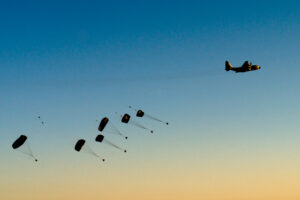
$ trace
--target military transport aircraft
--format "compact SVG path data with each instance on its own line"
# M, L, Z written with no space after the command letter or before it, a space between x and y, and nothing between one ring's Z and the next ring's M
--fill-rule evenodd
M242 72L246 72L250 71L259 70L261 67L258 65L252 65L251 61L250 63L247 61L245 61L243 65L240 67L232 67L230 63L228 62L230 61L226 61L225 64L225 69L226 71L230 71L231 70L237 72L235 73Z

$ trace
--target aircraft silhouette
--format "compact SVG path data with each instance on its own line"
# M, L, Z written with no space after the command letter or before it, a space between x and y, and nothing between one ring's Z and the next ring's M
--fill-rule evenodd
M230 61L226 61L225 64L225 69L226 71L230 71L231 70L237 72L235 73L244 72L253 71L261 69L262 68L258 65L252 65L252 63L247 61L245 61L243 65L240 67L232 67L230 63L228 62Z

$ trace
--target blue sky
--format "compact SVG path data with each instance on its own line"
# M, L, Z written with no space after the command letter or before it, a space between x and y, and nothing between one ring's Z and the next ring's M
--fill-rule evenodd
M140 121L157 130L157 136L151 137L140 133L134 127L124 127L117 123L133 139L127 144L113 137L112 140L134 151L128 158L132 162L144 153L152 158L160 152L163 158L168 150L181 157L195 151L205 157L205 153L215 155L221 149L244 151L250 154L268 148L280 149L295 145L298 138L299 101L300 25L300 3L296 1L114 1L107 2L97 1L26 1L1 2L0 13L0 88L1 92L0 105L0 156L8 161L1 168L8 171L14 163L22 162L22 158L15 160L16 155L10 148L11 142L23 132L30 136L33 149L44 162L55 165L55 157L59 156L63 166L78 156L71 147L77 138L85 137L92 143L97 127L96 119L107 115L117 118L114 112L129 112L128 105L143 108L151 114L171 122L168 128L154 122ZM224 71L224 60L228 60L235 66L241 65L246 59L263 67L260 71L238 74ZM105 147L103 154L115 161L124 158L112 149ZM40 114L47 123L45 127L41 127L36 118ZM187 156L186 161L192 164L194 156ZM95 161L86 159L90 165ZM279 145L283 141L287 142Z
M116 2L107 3L98 1L72 2L36 2L26 3L18 2L4 3L1 7L1 45L0 50L1 72L2 136L8 130L15 131L24 128L12 126L16 121L24 126L31 126L31 118L38 114L60 119L58 123L72 123L71 115L79 121L116 111L126 108L130 104L148 108L164 118L171 118L176 121L189 116L196 121L200 111L205 110L204 116L215 118L223 114L222 110L245 109L249 120L255 116L253 109L267 109L272 113L277 113L277 109L297 109L293 106L297 101L298 78L299 49L298 45L300 32L299 21L300 15L297 2L277 2L265 1L260 3L246 2L184 2L176 1ZM224 72L224 62L227 58L234 65L240 65L245 59L262 66L262 70L258 72L238 75ZM228 113L227 119L235 117L234 113ZM24 119L29 119L24 125Z

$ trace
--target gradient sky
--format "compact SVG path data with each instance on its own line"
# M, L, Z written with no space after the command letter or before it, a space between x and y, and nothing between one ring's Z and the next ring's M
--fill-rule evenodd
M300 200L300 169L299 94L300 78L300 1L104 1L86 1L0 1L0 92L0 199L11 200L64 200L68 199L107 200L177 200L181 199L198 200ZM119 128L129 136L128 142L108 133L107 138L128 150L127 155L106 145L97 144L93 141L97 133L97 119L105 116L112 117ZM116 121L119 117L113 113L132 112L127 105L145 109L148 113L170 122L168 127L150 120L138 120L157 132L153 135L132 126L124 126ZM12 143L22 132L27 135L33 151L39 159L38 163L11 148ZM238 74L224 71L224 60L229 60L235 67L248 60L263 67L260 71ZM108 160L104 164L91 155L74 152L73 147L76 140L84 137L95 151ZM37 118L40 114L47 124L42 127Z

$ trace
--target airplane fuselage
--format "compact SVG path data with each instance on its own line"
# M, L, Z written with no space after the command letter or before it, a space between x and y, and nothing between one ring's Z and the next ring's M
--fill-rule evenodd
M259 70L260 68L260 66L256 65L252 65L252 66L248 68L237 67L233 67L229 70L235 71L236 73L245 72Z
M253 65L247 61L245 61L243 65L240 67L232 67L230 63L228 62L230 61L226 61L225 64L225 70L228 71L235 71L236 73L245 72L259 70L261 67L258 65Z

